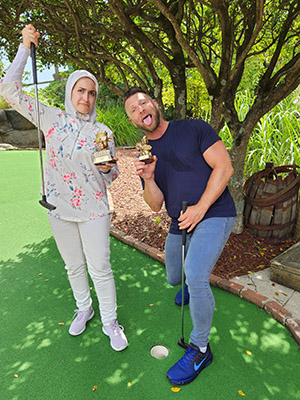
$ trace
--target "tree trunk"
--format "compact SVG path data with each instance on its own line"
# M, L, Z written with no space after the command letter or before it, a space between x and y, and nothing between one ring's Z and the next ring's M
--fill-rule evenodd
M231 133L234 138L236 138L230 151L229 151L233 168L234 168L234 174L231 179L229 183L229 188L235 203L236 208L237 212L237 216L233 230L234 233L239 234L243 232L244 226L243 220L244 204L243 186L244 184L244 171L245 161L247 150L249 138L253 128L252 124L247 126L239 125L239 127L230 127Z

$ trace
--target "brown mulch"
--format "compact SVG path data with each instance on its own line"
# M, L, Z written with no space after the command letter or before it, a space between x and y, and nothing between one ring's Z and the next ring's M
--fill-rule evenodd
M112 219L112 225L116 228L130 236L163 252L166 237L168 232L170 220L164 208L158 213L153 213L143 200L141 183L139 178L135 173L135 169L133 164L138 152L134 149L117 149L118 164L120 172L120 176L113 182L110 192L112 199L114 211ZM254 237L245 229L242 234L236 234L232 233L213 271L215 275L225 278L229 278L259 271L270 266L270 260L295 244L295 240L288 240L276 242L265 239Z

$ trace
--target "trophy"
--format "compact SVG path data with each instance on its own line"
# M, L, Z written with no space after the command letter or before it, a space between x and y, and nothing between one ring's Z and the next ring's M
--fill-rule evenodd
M111 163L115 163L111 155L110 149L108 147L108 142L112 140L109 138L107 132L105 131L101 131L96 133L96 138L94 143L96 144L97 150L99 150L94 153L94 158L93 162L95 165L100 164L105 164L109 162Z
M152 146L148 144L148 141L147 136L142 137L142 141L137 143L136 146L136 148L139 152L139 160L144 162L146 164L152 163L154 161L150 150L152 149Z

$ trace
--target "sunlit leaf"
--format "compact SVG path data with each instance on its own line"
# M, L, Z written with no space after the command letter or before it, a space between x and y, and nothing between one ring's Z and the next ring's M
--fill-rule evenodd
M244 392L242 390L238 390L238 393L242 396L246 396Z
M171 391L176 392L178 392L182 389L177 387L173 387L172 386Z

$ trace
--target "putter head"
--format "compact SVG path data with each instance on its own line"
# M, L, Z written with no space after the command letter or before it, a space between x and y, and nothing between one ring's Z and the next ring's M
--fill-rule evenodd
M181 338L177 343L179 346L185 349L187 349L189 345L188 343L185 343L183 338Z
M43 207L48 209L50 210L54 210L57 208L46 201L46 196L43 195L42 198L43 199L38 202L43 206Z

